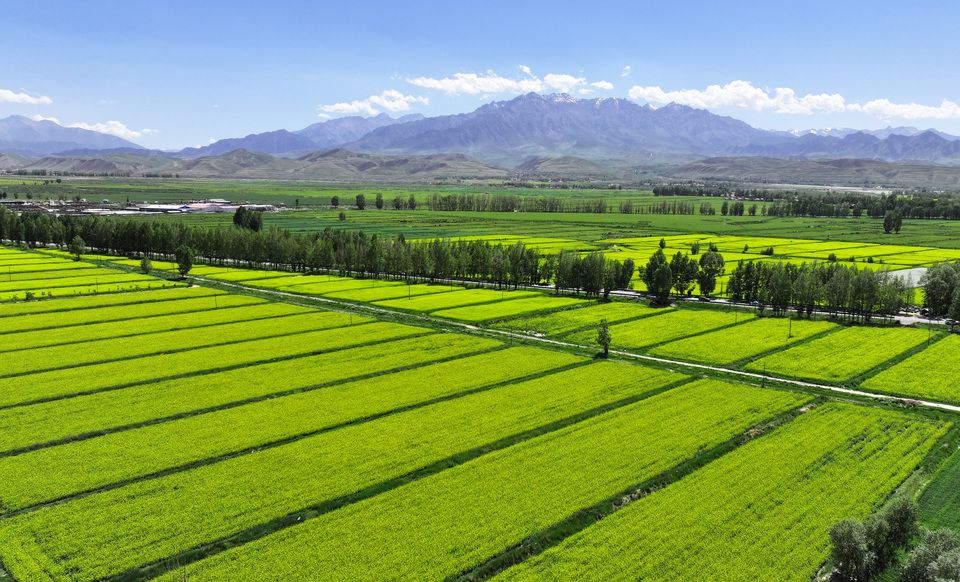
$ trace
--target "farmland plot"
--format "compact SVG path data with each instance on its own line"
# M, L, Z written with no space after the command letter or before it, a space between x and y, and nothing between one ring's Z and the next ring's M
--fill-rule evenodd
M542 296L538 297L521 298L481 305L461 307L436 311L431 313L432 316L473 322L480 322L506 318L529 313L572 306L578 304L581 300L569 297L555 297Z
M805 401L806 397L711 381L704 381L684 386L480 458L381 495L325 515L189 567L188 571L209 580L231 580L249 576L261 580L306 580L319 571L329 580L381 580L386 579L441 580L474 566L581 509L596 504L738 434L754 424ZM292 552L301 557L295 563L287 558Z
M766 371L787 376L839 382L843 381L865 372L926 341L928 335L924 330L914 329L870 327L850 327L842 330L752 362L745 367L754 371Z
M668 310L657 316L609 326L612 337L612 345L619 348L637 349L725 326L748 321L755 317L750 314L705 310ZM583 344L596 344L596 330L573 333L566 339Z
M499 582L522 580L771 580L809 581L829 553L828 529L832 523L851 516L863 518L914 469L947 428L917 416L843 404L829 404L805 414L771 434L752 441L673 484L627 507L495 578Z
M679 340L655 347L648 353L652 355L721 365L728 364L780 347L791 344L814 335L836 328L836 324L823 321L795 320L791 321L784 318L765 318L698 336Z
M606 319L612 323L619 321L662 312L640 303L613 302L589 304L581 308L566 310L541 316L530 317L494 324L493 328L508 330L524 330L528 332L535 332L550 336L565 334L580 328L597 325L601 319Z
M957 362L960 355L960 336L950 335L921 351L864 381L862 386L868 390L942 402L960 403L960 369L955 365L944 365Z
M0 317L23 315L36 313L63 312L100 307L123 305L138 305L137 310L150 303L190 298L220 296L226 296L223 292L200 287L176 287L176 288L139 291L121 294L84 297L75 297L60 299L48 299L28 302L0 304ZM0 323L6 323L3 319Z
M42 509L4 521L0 527L0 555L20 582L31 580L30 561L64 555L53 567L54 580L92 580L158 559L304 507L396 477L455 454L665 385L683 376L624 364L598 363L488 390L305 438L292 443ZM89 536L74 536L77 526L89 532ZM216 482L219 493L211 497L209 487ZM410 382L395 378L398 387L410 386ZM459 377L456 368L449 369L451 379ZM27 554L22 571L16 565ZM101 519L104 526L92 524Z
M466 289L459 287L451 287L451 293L446 293L415 297L409 299L404 298L377 302L373 304L379 307L425 312L470 305L490 303L498 301L532 297L543 295L535 291L504 291L488 289Z

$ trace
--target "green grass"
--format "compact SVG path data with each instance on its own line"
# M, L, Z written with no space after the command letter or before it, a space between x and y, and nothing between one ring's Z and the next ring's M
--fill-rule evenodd
M790 320L783 318L763 318L740 325L661 345L650 350L650 355L721 365L725 365L803 340L813 335L837 328L836 324L824 321Z
M960 514L957 510L960 505L960 454L954 453L948 461L940 470L922 492L918 501L918 521L930 529L949 528L960 533Z
M928 333L924 330L894 327L850 327L828 335L752 362L745 367L750 370L770 372L785 376L837 382L845 381L866 372L927 340Z
M128 293L87 297L76 297L57 299L47 299L25 302L0 304L0 317L53 312L61 312L100 307L123 305L137 305L141 308L146 308L146 304L199 297L226 296L223 292L201 287L177 287L173 288L144 291L137 291Z
M499 582L526 580L780 580L808 582L829 554L828 526L847 517L863 518L908 476L947 428L912 415L842 404L829 404L799 417L769 435L750 442L683 479L628 506L558 545L494 578Z

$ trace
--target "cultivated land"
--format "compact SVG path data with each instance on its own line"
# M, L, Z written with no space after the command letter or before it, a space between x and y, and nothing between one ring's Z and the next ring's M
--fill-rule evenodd
M827 558L829 524L846 517L865 518L899 488L918 497L924 525L960 529L953 509L959 489L956 412L829 391L832 385L943 403L960 403L952 368L960 346L944 329L850 325L834 321L760 317L756 310L695 303L657 309L639 300L610 302L543 292L244 269L229 264L195 265L187 282L177 281L174 263L157 259L154 276L139 274L139 259L86 254L79 263L64 254L0 249L0 328L4 358L0 387L0 574L17 582L174 580L349 580L604 579L810 580ZM868 268L919 268L959 256L960 234L952 223L910 222L898 238L863 234L876 221L641 215L347 210L342 223L336 210L313 208L266 217L266 223L313 232L326 226L418 238L469 236L508 246L520 241L543 252L604 249L608 257L645 263L663 238L666 256L714 243L727 260L728 274L738 260L823 262L830 254ZM318 201L333 195L429 196L418 190L236 184L252 199ZM597 323L608 320L615 350L631 353L597 361ZM229 216L177 217L192 224L229 223ZM192 183L211 197L227 185ZM648 195L616 192L609 199L618 202ZM544 192L552 196L596 196L599 192ZM803 388L777 378L821 383ZM174 196L146 187L143 196Z

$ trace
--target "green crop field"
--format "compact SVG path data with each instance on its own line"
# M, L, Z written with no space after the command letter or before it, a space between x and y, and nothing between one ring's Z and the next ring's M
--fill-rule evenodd
M722 311L686 309L665 311L662 314L625 323L611 325L612 346L625 349L640 349L653 345L725 326L748 321L754 318L753 314L733 313ZM596 338L595 329L571 334L565 339L584 344L595 344Z
M828 335L752 362L746 366L749 370L770 372L786 376L840 382L861 374L927 341L928 334L925 330L875 327L850 327Z
M423 312L430 312L439 310L476 304L488 304L499 301L533 297L543 295L535 291L505 291L489 289L464 289L460 287L451 287L451 293L439 293L431 295L374 302L374 306Z
M515 299L486 304L447 309L431 312L432 316L471 322L482 322L507 318L525 314L573 306L580 303L579 299L568 297L557 297L541 296Z
M715 364L728 364L797 342L816 334L825 332L838 327L833 323L824 321L792 320L781 318L763 318L740 325L658 346L650 350L650 355Z
M0 303L0 317L30 314L35 313L65 312L90 308L121 305L138 305L137 309L147 304L169 301L178 299L208 297L223 296L222 292L200 287L184 288L178 287L167 289L159 289L111 295L106 295L87 297L75 297L60 299L47 299L29 302L13 303Z
M943 365L948 362L956 362L960 353L960 336L950 335L891 367L864 381L862 386L869 390L943 402L960 403L960 372L955 365Z
M674 484L631 505L562 542L558 546L494 578L498 581L525 580L774 580L809 581L828 555L828 528L833 522L848 516L864 517L917 466L945 426L919 420L915 416L837 404L811 411L769 435L753 441Z
M612 302L591 304L577 309L569 309L546 315L522 318L494 324L493 328L530 333L537 333L550 336L565 334L583 327L592 327L598 325L602 319L607 319L611 323L623 320L636 318L646 315L661 313L660 310L652 309L641 303Z
M484 457L422 481L329 514L189 568L188 573L209 580L234 580L242 572L288 580L311 580L310 572L323 572L328 579L373 580L394 578L399 571L411 579L444 580L489 558L584 507L588 507L729 438L772 415L805 401L801 396L715 382L697 382ZM313 550L295 565L286 558L292 548L309 546Z

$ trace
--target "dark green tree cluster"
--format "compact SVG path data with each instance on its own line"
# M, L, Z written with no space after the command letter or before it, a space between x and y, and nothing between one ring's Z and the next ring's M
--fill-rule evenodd
M864 522L854 519L845 519L832 525L829 532L832 547L831 558L840 579L846 582L867 582L890 565L897 556L898 552L904 550L918 532L916 503L912 499L902 496L894 498L878 512L873 514Z
M240 206L235 212L233 218L233 224L241 228L251 230L256 232L261 230L263 226L262 212L251 211L244 206Z
M919 284L924 292L924 301L923 305L928 311L928 315L932 317L940 317L945 316L955 319L960 319L960 263L943 262L930 268L920 277Z
M601 293L606 300L611 290L627 288L634 273L635 267L633 260L628 258L622 262L615 260L607 260L603 254L598 252L580 254L563 250L557 255L546 259L544 269L552 274L556 291L571 290L579 294L581 290L589 297L594 296L599 297Z
M699 262L695 258L695 254L688 255L678 251L668 262L662 246L651 257L647 264L641 269L641 277L649 292L655 296L657 302L663 303L667 301L672 289L679 296L692 294L694 284L698 284L702 295L709 295L715 290L717 278L725 273L725 261L720 254L712 250L700 255Z
M740 261L731 274L727 288L730 298L736 301L757 302L762 306L770 306L776 314L783 314L792 306L801 317L805 312L809 318L815 308L825 307L837 315L843 315L852 320L861 319L869 322L872 315L892 316L912 300L913 288L910 282L887 271L859 270L855 264L849 266L838 263L808 263L800 264Z
M889 210L884 214L883 227L885 233L889 234L892 232L898 234L902 226L902 216L899 211Z

